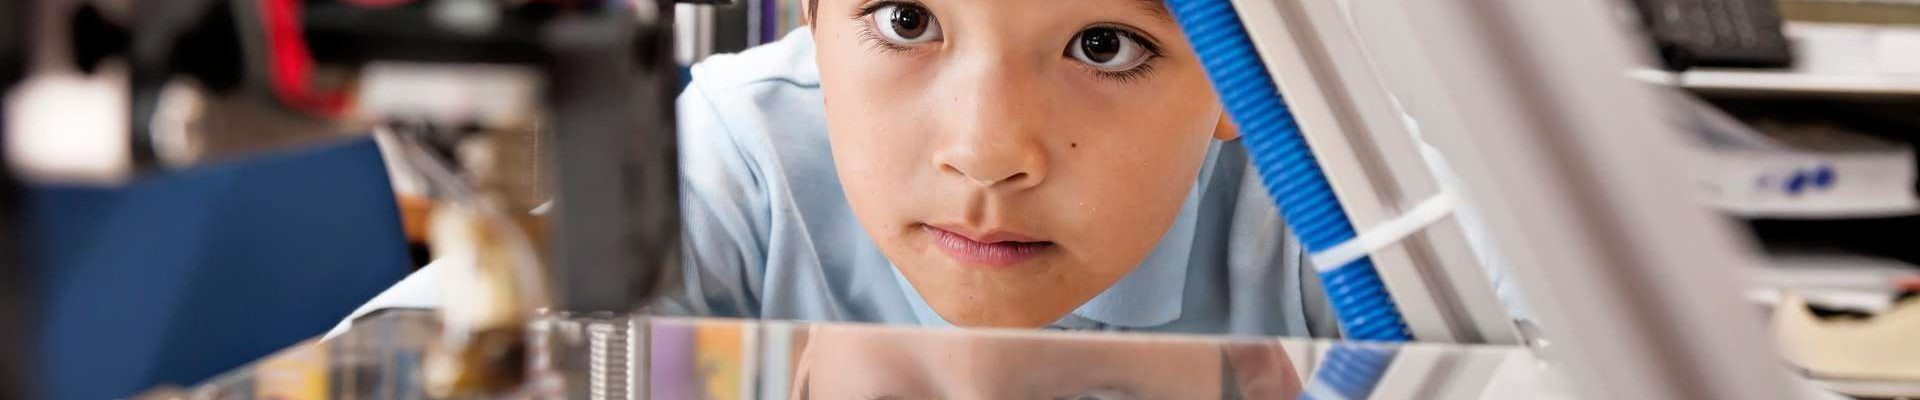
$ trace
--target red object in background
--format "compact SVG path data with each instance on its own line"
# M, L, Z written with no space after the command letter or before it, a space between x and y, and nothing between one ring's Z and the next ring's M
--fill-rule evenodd
M388 7L407 4L413 2L413 0L342 0L344 3L355 6L375 8Z
M1916 292L1920 292L1920 278L1901 278L1895 280L1895 286L1902 290Z
M326 117L338 116L345 108L346 99L343 93L322 93L314 91L309 87L313 62L301 30L301 0L262 0L261 9L268 42L271 88L277 99L291 107ZM367 1L396 1L392 0L362 0Z

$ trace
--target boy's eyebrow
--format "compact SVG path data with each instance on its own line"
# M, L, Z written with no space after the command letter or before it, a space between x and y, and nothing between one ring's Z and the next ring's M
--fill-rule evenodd
M1173 23L1175 22L1173 17L1165 5L1164 0L1135 0L1134 3L1152 14L1166 22Z

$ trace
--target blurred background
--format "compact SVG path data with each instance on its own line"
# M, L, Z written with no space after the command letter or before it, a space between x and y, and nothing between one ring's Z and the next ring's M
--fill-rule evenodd
M191 385L316 337L375 295L437 257L429 216L441 208L486 203L531 237L514 249L555 262L555 282L578 282L563 254L587 254L599 262L647 266L670 260L678 221L670 105L694 62L774 41L801 26L799 1L277 0L246 1L18 0L0 2L0 83L6 92L0 150L0 324L20 328L0 331L0 400L121 398L162 384ZM1620 74L1657 90L1662 122L1677 128L1688 193L1670 193L1672 203L1703 204L1737 233L1737 243L1754 256L1733 269L1744 309L1730 310L1768 320L1768 336L1784 363L1829 392L1865 398L1920 397L1920 121L1920 0L1616 0L1607 19L1627 28L1642 63ZM556 303L598 311L651 293L664 279L644 269L605 280L616 287L564 287ZM1417 65L1374 64L1398 112L1434 101L1399 85ZM1338 1L1361 41L1386 27L1366 2ZM564 240L602 234L657 246L627 251L620 242ZM1478 243L1474 251L1496 276L1501 262ZM547 216L554 203L588 217ZM594 177L628 183L607 188L577 181ZM1485 242L1476 224L1463 223L1464 235Z

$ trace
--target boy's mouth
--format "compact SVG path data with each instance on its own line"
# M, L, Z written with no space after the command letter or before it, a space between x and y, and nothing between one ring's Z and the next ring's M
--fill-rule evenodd
M1054 247L1054 243L1035 239L1023 235L1000 231L972 232L955 227L944 227L922 224L922 228L931 235L933 244L949 256L965 264L992 267L1006 267L1016 265L1035 258Z

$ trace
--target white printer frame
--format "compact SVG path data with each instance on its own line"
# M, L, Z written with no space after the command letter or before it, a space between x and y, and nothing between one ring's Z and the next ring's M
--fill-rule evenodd
M1424 167L1403 117L1417 122L1420 136L1444 153L1519 287L1549 342L1540 348L1584 398L1679 399L1756 399L1797 397L1805 388L1781 364L1757 315L1738 295L1745 282L1740 265L1754 265L1757 258L1731 224L1693 196L1682 134L1663 111L1657 88L1631 80L1628 72L1651 64L1651 52L1630 36L1626 2L1602 0L1233 0L1355 225L1361 229L1391 218L1439 189L1433 174ZM1501 342L1512 340L1511 326L1490 313L1491 292L1457 222L1445 221L1396 246L1372 254L1417 339Z
M1235 7L1273 75L1311 148L1356 229L1362 231L1403 214L1443 191L1441 179L1425 162L1411 126L1391 96L1340 2L1321 0L1235 0ZM1370 253L1371 259L1416 340L1433 342L1516 344L1519 340L1511 314L1499 302L1487 273L1456 216L1440 220L1398 242Z

